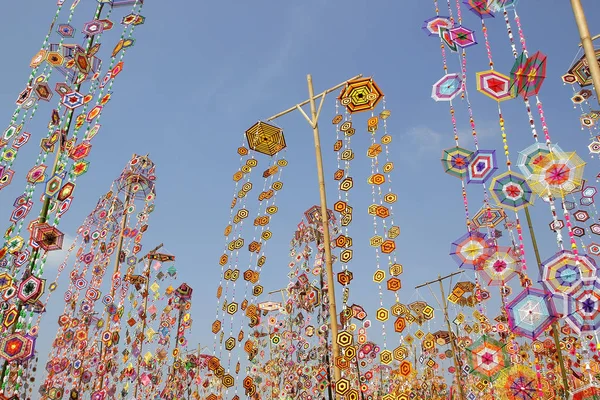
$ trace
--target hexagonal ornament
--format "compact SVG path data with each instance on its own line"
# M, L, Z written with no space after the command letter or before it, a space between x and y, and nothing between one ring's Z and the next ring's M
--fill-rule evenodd
M591 243L588 247L588 249L589 253L596 256L600 255L600 245L599 245L595 243Z
M212 325L211 327L212 333L217 334L221 329L221 327L222 325L220 320L215 320Z
M235 302L233 302L227 305L227 313L231 315L233 315L237 312L238 308L238 304Z
M256 296L260 296L263 292L263 286L259 285L257 285L253 287L253 295Z
M380 247L383 242L383 237L378 235L376 235L370 238L370 245L373 247Z
M373 277L373 281L376 283L380 283L386 278L386 274L385 271L381 270L377 270L374 274Z
M83 33L88 36L93 36L102 33L104 26L102 22L98 20L94 20L85 23L81 33Z
M342 347L346 347L352 344L353 342L353 338L352 334L346 331L339 331L336 338L336 343Z
M343 212L346 210L347 204L345 201L339 200L334 205L334 210L341 213L342 212Z
M379 308L376 313L376 319L379 321L384 322L388 320L389 318L389 311L385 308L381 307L383 308Z
M553 231L555 231L563 229L565 225L563 220L558 220L554 221L554 219L549 225L550 229Z
M401 289L401 280L395 277L391 277L393 278L388 279L387 284L387 289L391 291L396 291L400 289Z
M595 234L598 235L600 235L600 224L596 223L591 225L590 226L590 231Z
M335 357L335 365L339 368L343 370L348 369L350 365L349 361L346 357L342 356L337 356L339 357Z
M385 254L389 254L393 252L396 248L396 245L394 241L389 239L388 239L384 241L383 242L380 247L381 251Z
M573 215L576 220L580 222L584 222L588 220L590 217L587 211L583 210L577 210Z
M393 263L389 268L389 271L390 275L395 276L401 275L403 272L403 268L402 264L397 263Z
M356 348L353 346L349 346L344 349L344 355L347 359L352 360L356 355Z
M344 395L350 390L351 386L350 387L350 382L346 379L345 378L341 378L336 382L335 387L336 393L343 396Z
M387 235L389 239L393 239L397 238L400 234L400 228L397 226L393 226L388 230Z
M404 311L404 309L403 305L399 303L395 303L391 308L391 312L394 316L398 317L402 315Z
M379 357L380 355L380 360L382 364L389 365L393 360L393 353L389 350L386 349L386 350L381 351Z
M62 178L57 175L53 175L47 182L45 191L45 195L49 197L53 197L54 196L60 191L62 183Z
M349 191L353 186L353 179L350 177L346 177L340 182L339 189L343 191Z
M397 195L393 193L389 193L384 196L384 201L389 204L395 203L397 200Z
M408 377L412 372L412 365L409 361L405 360L401 362L399 367L398 369L401 375L405 377Z
M394 323L394 329L396 332L401 333L406 327L406 322L404 318L402 317L398 317Z

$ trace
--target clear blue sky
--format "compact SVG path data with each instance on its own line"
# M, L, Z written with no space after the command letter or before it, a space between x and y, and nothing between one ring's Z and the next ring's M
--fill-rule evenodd
M214 317L215 293L220 271L218 260L223 247L222 232L227 222L233 186L232 175L238 165L237 149L248 126L307 98L306 74L312 72L317 93L359 73L373 76L387 96L388 108L392 110L389 126L394 138L395 190L400 198L394 212L403 232L397 241L399 261L404 265L402 301L408 301L416 284L456 269L448 254L450 243L465 232L459 181L443 173L439 160L442 149L454 145L447 103L435 103L430 97L431 85L443 75L438 41L421 32L422 21L434 15L433 3L422 0L409 2L393 0L364 1L244 2L162 2L147 0L143 13L147 22L136 30L136 44L126 55L124 72L115 81L113 98L102 113L102 130L93 143L90 172L78 179L73 206L61 223L61 229L71 236L101 195L106 192L133 152L149 155L157 165L157 202L144 243L147 249L161 242L176 256L180 277L194 287L194 327L189 341L213 345L209 326ZM548 76L541 93L553 139L566 151L576 150L589 163L586 175L593 180L598 162L587 155L588 135L579 128L578 113L570 103L571 90L559 81L577 51L578 34L568 2L553 1L551 5L522 1L519 9L530 51L540 50L548 55ZM298 112L278 120L287 135L289 165L282 180L287 183L277 199L280 211L271 227L275 236L269 243L269 260L261 281L267 291L286 285L288 243L303 211L319 201L311 130ZM5 4L0 34L5 37L0 96L0 117L7 125L17 97L29 75L29 61L39 48L55 9L55 2L24 0ZM359 183L351 195L357 216L350 232L359 242L351 268L355 273L353 302L369 304L368 293L377 293L371 277L374 270L372 252L365 244L370 227L365 208L371 198L366 183L368 172L363 150L359 150L361 161L353 165ZM481 135L481 149L501 149L495 103L475 91L474 73L488 68L478 17L463 9L464 25L476 30L480 44L467 51L471 98ZM0 194L1 218L8 219L14 198L24 186L24 175L33 162L50 107L43 107L31 132L34 136L14 164L17 174L11 187ZM519 150L532 143L527 117L520 99L503 104L514 163ZM513 62L502 18L487 20L497 70L508 74ZM533 211L544 259L556 250L548 225L552 218L547 206L540 201ZM322 132L327 177L335 170L335 159L331 150L335 135L328 120L334 115L332 97L323 109ZM46 318L45 332L38 344L42 361L55 327L56 310L61 309L63 286L58 289ZM590 0L584 1L592 30L599 31L600 7ZM471 147L466 111L459 106L458 117L465 147ZM472 212L477 212L481 189L471 186ZM117 38L107 35L101 57L111 50ZM459 72L457 59L452 60L450 72ZM337 197L333 185L329 187L330 199ZM114 11L116 23L125 10ZM526 254L532 268L533 252ZM78 7L90 9L84 2Z

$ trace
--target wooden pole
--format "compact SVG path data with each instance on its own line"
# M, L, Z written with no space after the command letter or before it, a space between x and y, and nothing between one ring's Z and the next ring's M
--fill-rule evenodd
M589 29L583 7L580 0L571 0L571 3L575 19L579 32L581 40L581 44L584 50L586 60L588 64L590 73L595 90L597 100L600 105L600 67L596 56L592 38Z
M557 321L551 324L552 330L552 334L557 352L559 365L564 388L564 394L563 398L566 398L569 388L568 377L560 345L560 335ZM532 243L541 280L543 274L542 262L540 256L536 238L532 223L529 207L525 207L525 214Z
M309 73L307 76L309 99L275 115L266 120L271 121L295 110L299 111L311 126L313 130L315 153L319 186L321 213L321 219L323 226L323 240L324 242L326 271L329 285L328 291L330 322L330 328L332 335L333 366L334 378L336 382L341 378L341 372L335 362L340 355L340 350L336 340L338 333L337 312L334 283L333 262L330 245L331 241L330 236L324 172L321 149L318 122L324 99L326 95L346 85L347 80L315 96L313 86L312 77ZM310 118L302 108L305 104L310 104L311 117ZM349 80L359 79L363 75L357 75ZM320 99L318 109L315 102L316 99Z
M441 294L441 304L445 321L447 325L451 345L453 354L453 358L455 369L455 375L459 392L459 400L465 400L464 388L463 388L460 377L461 371L458 355L458 350L455 341L452 336L453 334L448 314L448 308L443 285L444 280L464 272L463 270L462 270L443 277L439 274L437 279L415 287L415 289L429 285L438 281L439 283Z

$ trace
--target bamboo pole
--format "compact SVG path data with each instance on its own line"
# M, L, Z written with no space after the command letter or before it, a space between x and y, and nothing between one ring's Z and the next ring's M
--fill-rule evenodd
M443 277L439 274L437 279L423 284L414 288L416 289L438 282L440 287L441 295L441 304L444 317L450 337L450 343L452 348L454 365L455 367L455 375L459 392L459 400L466 400L465 396L464 389L461 383L460 374L461 369L458 357L458 350L455 341L452 336L453 332L449 319L447 301L444 290L443 285L444 280L464 272L463 270L462 270Z
M552 328L552 334L557 352L559 365L564 388L564 399L568 395L569 386L568 377L560 345L560 338L558 326L558 322L554 321L551 326ZM541 280L543 273L542 263L535 234L532 223L529 207L525 207L525 214L532 243Z
M324 242L326 271L329 284L328 292L330 321L330 328L332 335L332 351L334 359L333 365L334 379L337 382L341 377L341 371L334 362L340 355L340 350L336 340L338 333L338 320L334 285L333 262L330 244L331 242L328 222L328 213L324 173L318 124L318 121L324 100L326 95L346 85L347 80L315 96L313 86L312 77L309 73L307 76L309 99L277 114L267 119L267 121L271 121L296 110L298 110L312 127L313 133L319 187L321 214L321 219L323 226L323 238ZM302 108L305 104L310 104L311 117L310 118ZM362 77L362 73L350 79L353 80ZM316 99L320 99L318 109L315 102Z
M307 77L308 88L310 101L311 119L310 121L313 129L315 152L319 186L321 213L321 217L323 228L323 236L325 255L326 271L329 285L328 289L330 320L330 327L332 334L332 348L334 359L334 378L336 382L340 380L341 376L341 372L335 362L340 355L340 350L336 339L338 335L337 310L335 294L334 282L333 262L330 243L329 218L326 195L325 180L321 149L318 123L319 113L323 103L324 95L320 103L318 112L315 104L313 83L310 73Z
M586 60L588 64L590 73L595 90L598 103L600 104L600 67L598 63L592 39L587 22L584 10L580 0L571 0L571 3L575 19L579 32L581 40L581 44L584 50Z

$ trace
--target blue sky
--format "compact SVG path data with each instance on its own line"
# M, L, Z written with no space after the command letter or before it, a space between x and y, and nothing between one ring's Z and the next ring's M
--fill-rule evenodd
M249 126L307 98L306 73L312 73L317 93L360 73L374 78L387 96L387 106L392 112L388 127L393 136L392 155L396 167L393 187L400 198L394 212L403 232L397 241L399 261L404 265L402 302L414 296L414 285L455 270L456 266L448 255L450 243L465 232L459 181L443 173L439 160L442 149L454 145L447 103L435 103L430 97L431 85L443 75L438 41L421 32L422 21L435 14L432 1L401 2L394 0L329 2L310 0L302 2L184 2L173 4L148 0L143 12L147 22L135 31L136 44L126 55L124 72L115 81L113 98L102 114L102 131L93 141L90 172L78 180L73 206L60 225L70 237L134 152L149 155L157 165L157 201L144 242L148 249L162 242L176 257L180 280L188 282L195 290L193 311L194 327L189 341L213 345L209 327L214 317L215 292L220 272L218 261L224 241L221 235L227 223L233 186L232 175L239 165L236 150ZM588 133L580 130L577 110L572 110L571 90L559 81L577 52L578 34L568 2L557 2L543 7L533 2L522 2L519 11L531 51L540 50L548 55L548 77L541 92L553 140L566 150L576 150L588 163L586 175L593 180L598 162L587 155ZM280 210L272 226L274 237L270 242L262 283L267 291L287 284L288 244L303 211L319 201L311 130L298 112L277 120L286 133L288 166L284 174L285 187L276 200ZM22 90L29 72L29 60L38 50L55 10L55 3L25 0L6 4L0 34L5 38L0 97L0 117L8 124L17 94ZM365 244L370 221L365 211L370 197L366 181L369 169L359 146L362 161L352 164L359 184L350 196L358 215L349 233L362 242L350 267L355 273L355 302L370 302L367 293L377 294L371 276L374 270L372 252ZM468 50L469 91L481 137L481 149L501 148L495 103L474 90L474 73L488 68L478 17L463 8L464 25L477 31L480 44ZM32 140L15 164L17 174L11 187L0 195L2 218L8 219L14 198L24 186L23 175L32 166L47 111L41 111ZM514 163L519 150L533 142L522 102L516 99L503 105ZM513 62L502 19L487 20L497 70L508 74ZM544 260L555 252L554 238L547 227L552 218L547 206L541 202L532 210ZM332 148L336 133L328 122L334 115L332 96L324 107L321 128L327 177L336 169ZM463 147L472 147L465 107L456 106ZM600 8L588 0L585 5L592 30L599 31ZM481 190L470 186L472 213L477 211ZM47 313L48 332L54 333L55 311ZM37 346L43 355L50 342L44 337ZM62 296L56 295L49 308L61 308ZM457 59L451 60L450 72L459 72ZM329 198L337 198L334 186L329 185ZM112 50L114 35L103 46ZM533 268L533 251L528 252L528 261ZM367 143L364 138L356 140L357 146ZM117 9L115 21L125 12Z

